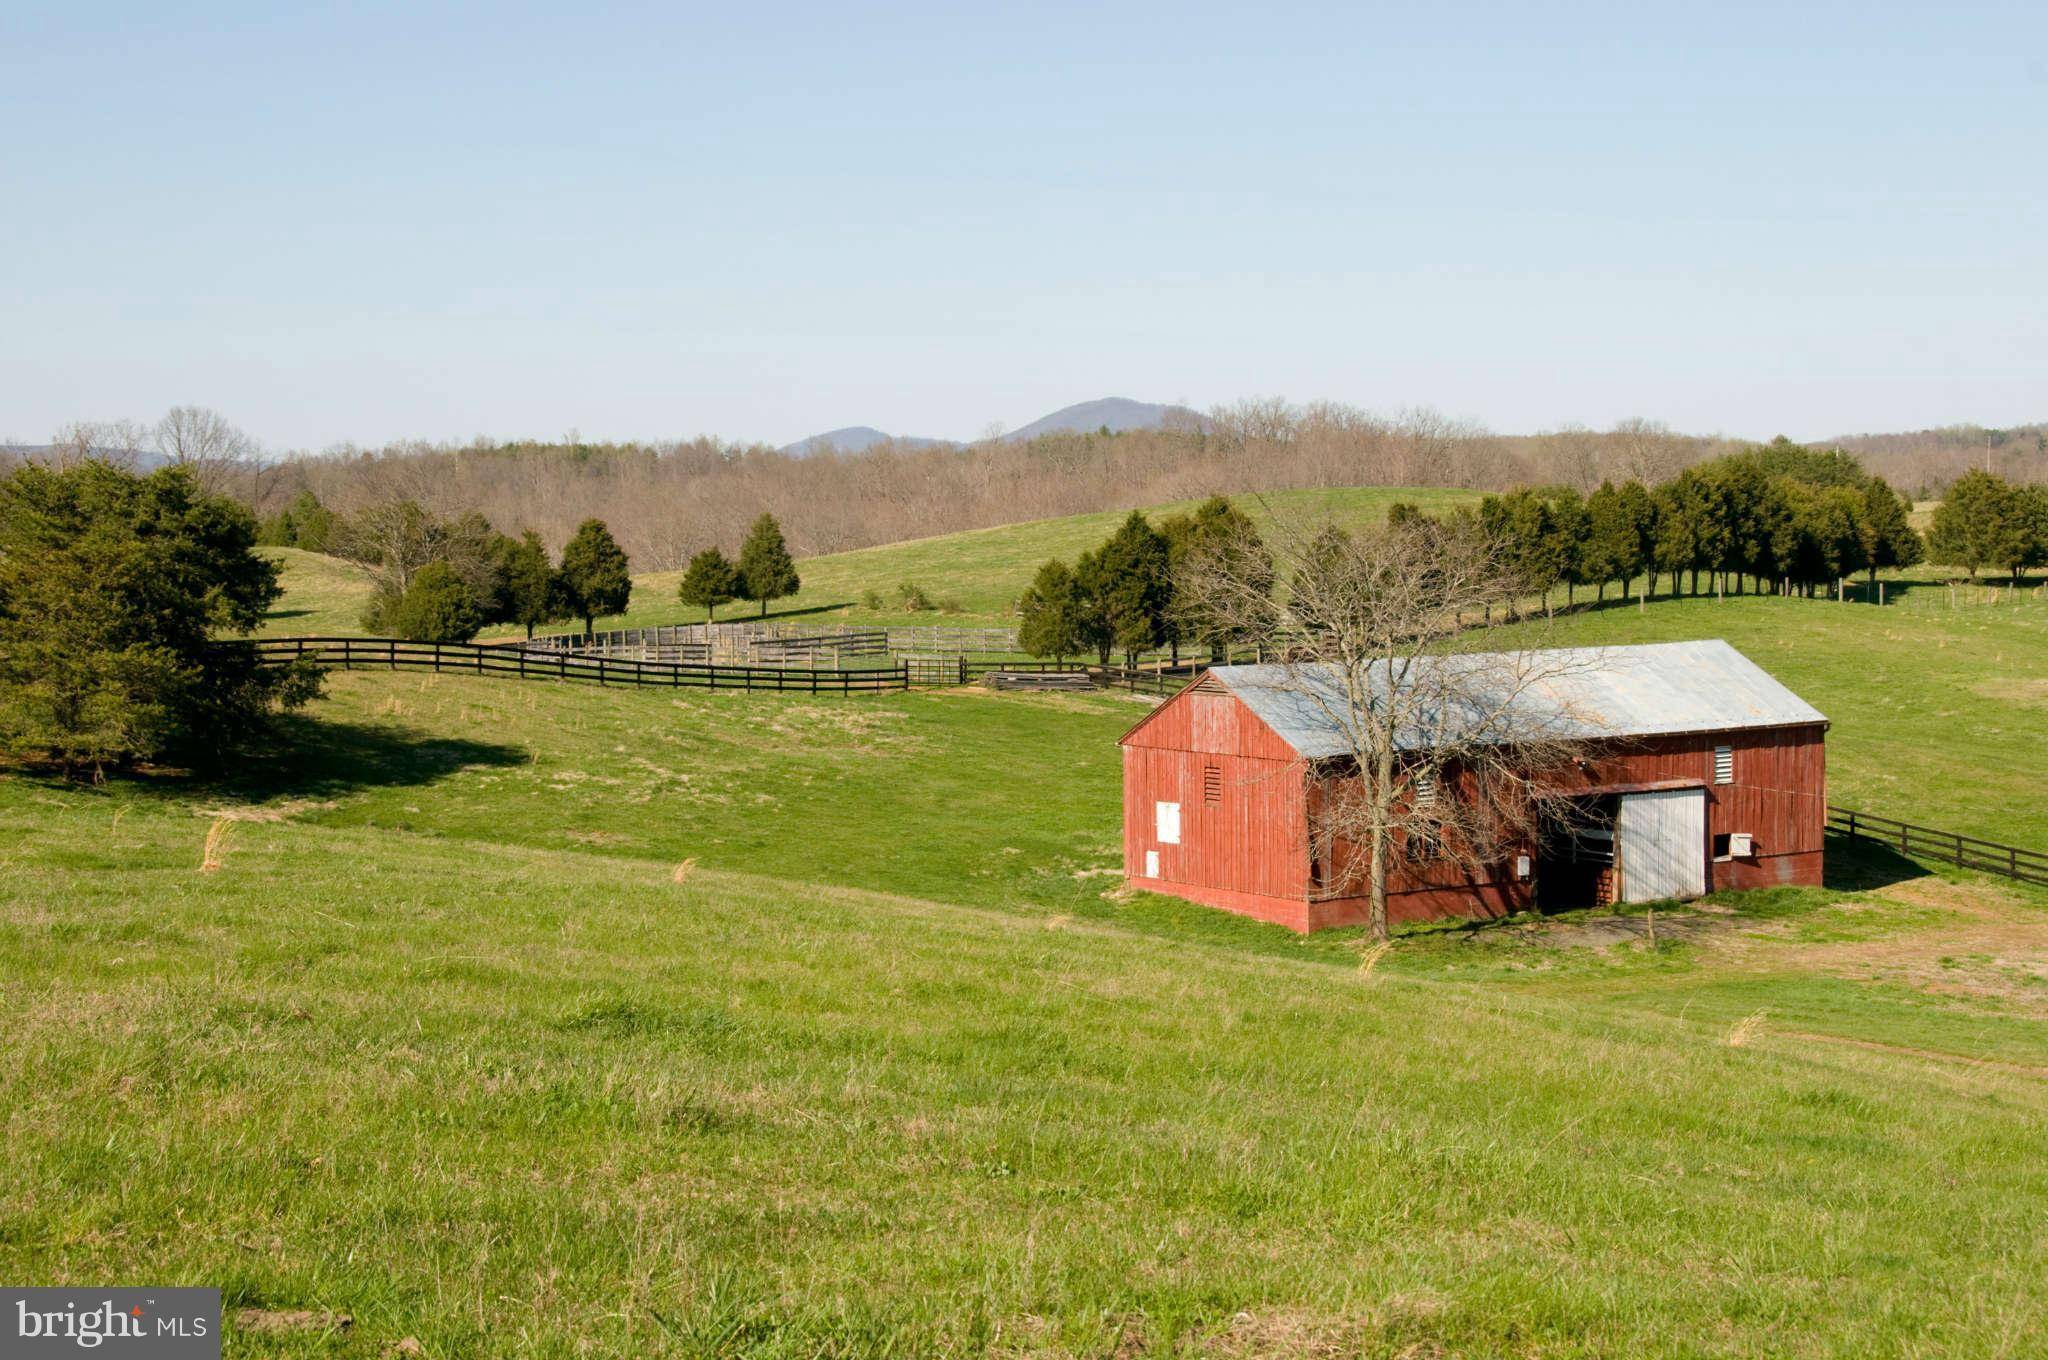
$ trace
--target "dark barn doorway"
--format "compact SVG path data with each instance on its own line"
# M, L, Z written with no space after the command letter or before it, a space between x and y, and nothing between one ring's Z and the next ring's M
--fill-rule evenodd
M1547 913L1613 904L1617 898L1616 861L1616 829L1620 799L1616 794L1550 800L1544 807L1535 878L1536 908Z

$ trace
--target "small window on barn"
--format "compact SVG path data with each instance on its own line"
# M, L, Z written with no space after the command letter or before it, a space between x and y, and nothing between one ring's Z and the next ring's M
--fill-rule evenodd
M1714 780L1715 784L1728 784L1734 782L1734 767L1732 746L1722 745L1715 747L1713 752Z
M1416 771L1413 779L1414 801L1419 806L1428 806L1436 801L1438 790L1438 780L1436 770L1424 768Z
M1434 828L1416 827L1409 830L1403 842L1403 855L1409 862L1420 864L1431 862L1441 857L1444 847L1440 834Z
M1156 839L1163 844L1176 845L1180 843L1181 821L1181 804L1161 801L1155 804L1155 823Z
M1731 836L1725 832L1713 836L1713 859L1717 862L1724 862L1731 859Z
M1221 802L1223 781L1220 766L1215 764L1208 764L1204 766L1203 781L1203 800L1206 806L1219 806Z

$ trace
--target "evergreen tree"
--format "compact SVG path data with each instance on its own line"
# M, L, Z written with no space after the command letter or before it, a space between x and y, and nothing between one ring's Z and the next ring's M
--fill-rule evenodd
M1605 481L1587 498L1585 539L1578 557L1578 567L1583 580L1596 586L1596 599L1604 600L1604 593L1609 583L1619 579L1625 583L1634 573L1637 551L1636 530L1623 497L1610 481Z
M1077 635L1081 644L1095 650L1099 664L1107 666L1115 644L1116 630L1110 614L1110 594L1099 550L1088 550L1080 554L1073 570Z
M715 621L715 608L738 597L740 586L737 571L720 549L714 546L697 553L690 561L678 588L679 599L684 603L704 608L707 612L707 621Z
M1589 552L1590 516L1585 501L1574 487L1559 487L1552 493L1549 501L1550 531L1554 546L1551 555L1558 563L1559 577L1566 585L1568 605L1574 600L1576 587L1602 579L1593 573L1597 564Z
M625 612L630 599L631 581L628 558L600 519L585 519L564 549L558 577L568 613L582 620L586 636L593 632L595 618Z
M1177 648L1180 640L1206 641L1215 655L1236 638L1229 629L1207 615L1182 584L1188 572L1224 569L1232 581L1254 586L1261 582L1270 590L1273 577L1272 556L1250 520L1225 497L1213 495L1189 515L1175 515L1162 522L1158 530L1167 543L1169 582L1173 597L1166 618L1167 639Z
M393 635L412 641L443 643L468 642L484 621L484 612L471 585L460 577L449 563L435 560L419 570L386 618Z
M561 619L565 613L565 592L550 563L545 545L538 533L528 530L517 539L506 538L499 550L500 607L491 621L523 625L528 639L533 638L536 628Z
M289 536L283 540L285 544L310 552L326 554L331 550L336 518L309 489L298 494L284 512L284 518L289 524Z
M1910 524L1910 504L1881 478L1872 476L1862 490L1863 504L1861 518L1869 574L1873 583L1879 568L1902 568L1919 564L1925 557L1925 546L1920 535Z
M1695 559L1698 541L1690 508L1675 481L1658 486L1653 493L1654 507L1651 558L1653 571L1667 575L1670 581L1670 593L1675 597L1681 593L1683 571Z
M63 469L26 463L0 482L0 746L24 756L47 757L69 768L118 764L171 752L216 755L261 734L275 710L305 702L319 692L316 666L262 667L251 648L216 643L219 635L253 632L280 593L276 567L255 552L257 525L247 510L230 499L204 494L188 468L168 466L146 477L91 459Z
M1503 495L1486 497L1480 505L1480 524L1491 550L1524 590L1541 595L1547 613L1550 589L1562 578L1566 565L1564 544L1560 541L1549 503L1532 490L1522 489Z
M1082 612L1074 572L1061 561L1051 559L1039 569L1020 601L1019 645L1029 655L1052 658L1061 662L1084 645Z
M765 616L767 602L796 594L801 583L782 531L774 516L764 512L753 524L743 544L737 564L738 594L741 598L759 602L761 615Z
M1630 583L1638 576L1645 578L1646 593L1654 595L1655 548L1657 528L1657 504L1650 491L1639 481L1630 478L1618 489L1619 517L1633 535L1633 552L1629 551L1628 538L1617 536L1617 546L1627 558L1623 585L1624 599L1628 598Z
M1084 603L1085 632L1098 647L1105 665L1111 648L1123 650L1129 663L1135 663L1136 654L1159 646L1168 639L1172 595L1167 541L1135 510L1099 549L1082 557L1075 574Z
M1929 550L1942 563L1964 566L1973 578L1980 566L1999 566L2025 555L2029 535L2022 504L2004 478L1975 469L1957 479L1935 510Z

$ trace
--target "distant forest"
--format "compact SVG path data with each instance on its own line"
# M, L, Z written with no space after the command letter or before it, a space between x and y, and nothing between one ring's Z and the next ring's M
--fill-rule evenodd
M1743 449L1746 442L1683 434L1647 421L1626 421L1609 430L1571 429L1536 435L1501 435L1424 410L1385 416L1342 405L1261 399L1211 411L1210 428L1046 435L1022 444L993 441L928 449L883 442L857 454L796 455L708 438L646 443L517 442L458 445L404 443L250 464L226 486L270 517L308 491L335 512L409 500L442 517L477 510L502 530L533 528L557 552L585 518L604 519L638 569L675 569L709 541L733 548L764 510L782 523L792 550L805 556L1041 517L1134 508L1216 494L1352 485L1434 485L1489 490L1561 485L1588 494L1604 480L1664 483L1687 467ZM1968 469L1987 469L2018 483L2048 480L2048 424L2000 430L1972 427L1844 437L1815 446L1845 448L1910 498L1930 499Z

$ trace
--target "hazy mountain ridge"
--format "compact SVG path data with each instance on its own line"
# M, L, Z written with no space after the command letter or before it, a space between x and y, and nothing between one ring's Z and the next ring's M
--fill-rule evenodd
M1074 432L1097 432L1105 428L1112 433L1169 428L1196 430L1207 428L1208 421L1196 411L1186 407L1142 402L1124 398L1110 397L1071 405L1044 416L1004 436L1008 442L1024 442L1047 434Z
M848 426L811 436L781 447L780 452L799 457L830 451L845 453L862 453L876 444L891 442L901 446L919 449L942 446L953 441L917 436L893 435L871 426Z
M1005 442L1018 443L1054 433L1087 433L1161 429L1204 430L1210 426L1206 418L1191 408L1110 397L1074 404L1052 412L1000 437ZM954 446L964 442L919 436L893 435L873 426L855 425L828 431L782 446L780 452L798 457L831 450L843 453L857 453L884 442L917 449Z

